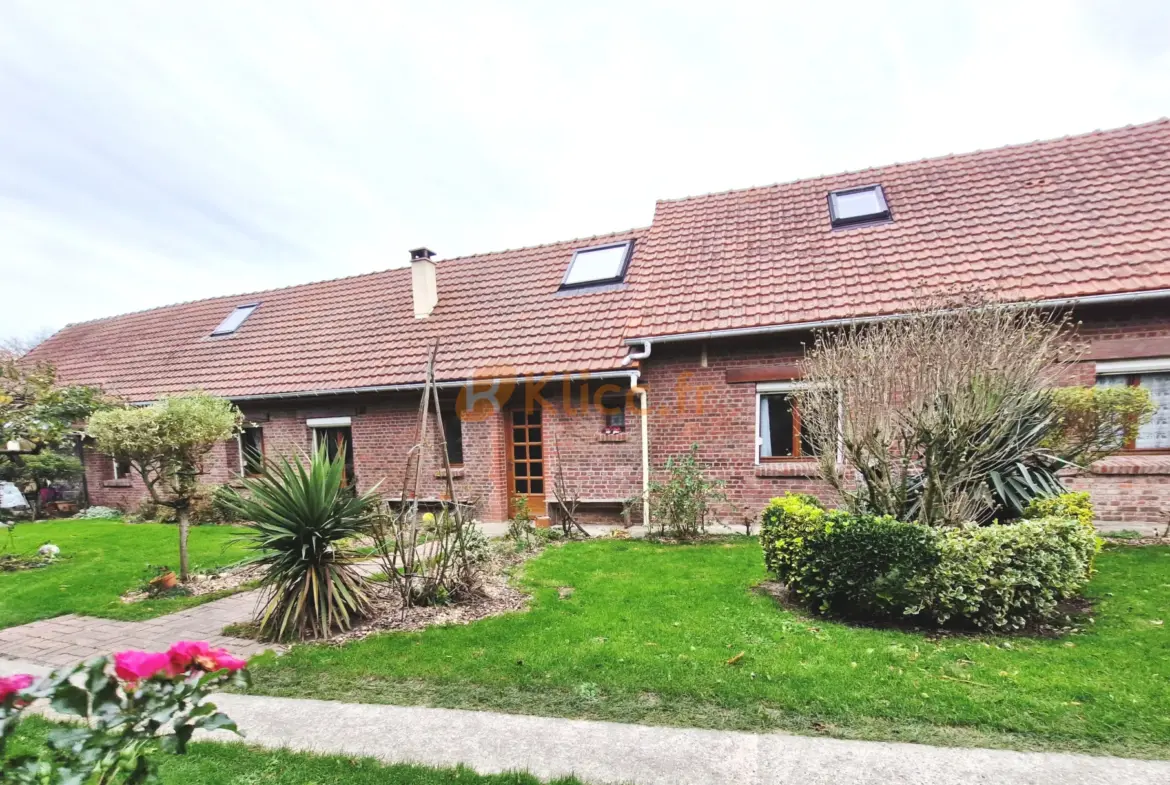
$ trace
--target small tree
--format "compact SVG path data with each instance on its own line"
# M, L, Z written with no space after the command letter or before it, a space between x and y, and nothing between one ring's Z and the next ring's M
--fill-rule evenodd
M0 360L0 444L17 440L29 454L0 457L0 474L14 482L34 484L38 493L34 506L34 517L39 517L40 508L39 491L46 484L55 480L80 476L81 468L78 460L62 453L73 446L73 437L80 424L95 411L111 405L99 388L77 385L58 385L54 368L46 364L26 365L17 363L14 357Z
M88 433L95 439L100 450L118 460L126 460L141 477L152 500L176 511L180 530L180 578L185 581L189 576L187 543L190 507L199 490L198 477L203 472L203 460L216 444L232 438L237 434L243 419L239 410L230 401L197 391L181 395L165 397L148 407L125 407L98 412L89 420Z
M19 464L14 467L18 481L32 484L36 490L36 497L33 504L33 519L39 518L42 513L40 490L58 481L70 481L79 478L84 471L81 461L75 456L49 450L22 457Z

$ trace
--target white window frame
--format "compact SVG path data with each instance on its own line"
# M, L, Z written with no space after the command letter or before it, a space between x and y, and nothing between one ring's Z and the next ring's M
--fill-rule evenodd
M757 383L756 385L755 406L755 449L754 462L757 467L761 464L762 435L760 431L760 415L763 395L780 394L788 394L808 387L810 383L799 381ZM837 462L842 463L844 458L843 451L843 440L839 440L837 447ZM839 400L838 405L839 422L843 424L844 409L843 402ZM818 456L802 456L794 460L801 460L816 461Z
M242 443L242 436L243 430L241 429L236 438L237 443L239 466L239 476L242 478L247 477L246 470L246 465L243 452ZM245 428L261 429L261 440L263 440L263 431L262 426L245 424ZM263 460L263 450L261 456Z
M1100 361L1096 363L1095 376L1115 375L1138 375L1146 373L1157 373L1170 372L1170 357L1136 360Z
M306 420L307 427L311 430L312 436L312 449L315 454L318 449L318 429L341 427L352 427L352 418L348 416L339 416L336 417L310 418Z
M128 479L132 479L133 466L131 466L130 472L124 475L119 471L119 461L115 458L111 458L112 464L112 476L114 480Z

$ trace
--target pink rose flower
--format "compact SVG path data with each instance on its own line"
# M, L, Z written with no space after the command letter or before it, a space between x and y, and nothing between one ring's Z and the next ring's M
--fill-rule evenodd
M246 662L233 656L224 649L212 649L206 642L179 641L168 650L172 670L181 673L193 668L208 672L213 672L226 669L233 672L246 668Z
M24 674L18 674L8 677L0 678L0 702L6 700L9 696L26 689L34 683L35 679L32 675Z
M168 654L130 650L115 654L115 672L119 679L129 683L136 683L143 680L147 680L161 673L169 677L177 675L172 667L171 660Z
M167 653L173 670L177 672L184 672L194 667L198 667L204 670L215 670L215 661L210 648L206 642L186 641L179 641L171 646Z
M246 660L233 656L223 649L217 649L213 651L216 662L217 669L225 669L231 672L235 672L244 669L247 665Z

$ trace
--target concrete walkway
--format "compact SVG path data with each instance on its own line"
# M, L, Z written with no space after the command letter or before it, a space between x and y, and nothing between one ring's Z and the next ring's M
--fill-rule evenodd
M760 734L645 726L455 710L355 704L224 694L214 700L245 731L247 743L267 748L372 757L387 762L407 762L438 766L466 765L482 773L524 770L544 779L574 775L589 785L628 783L644 785L1170 785L1170 763L1068 754L936 747L897 743L848 741L774 733ZM35 664L0 660L0 676L25 671L43 675L48 670ZM214 740L237 741L233 734L215 733Z

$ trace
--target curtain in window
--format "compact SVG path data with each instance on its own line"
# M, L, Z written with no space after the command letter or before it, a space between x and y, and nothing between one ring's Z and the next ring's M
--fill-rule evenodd
M1170 373L1155 373L1140 375L1140 385L1149 390L1157 408L1152 420L1141 428L1135 442L1135 447L1139 449L1170 448Z
M773 397L760 395L759 416L759 432L761 441L760 448L760 457L772 457L773 453L772 444L770 418L770 407Z

